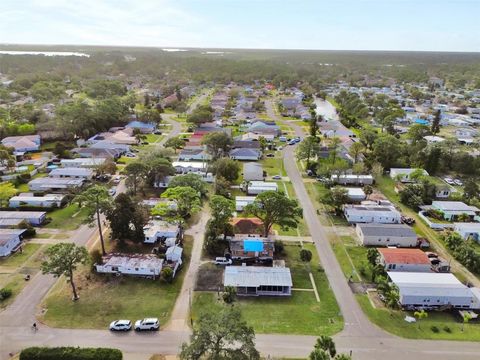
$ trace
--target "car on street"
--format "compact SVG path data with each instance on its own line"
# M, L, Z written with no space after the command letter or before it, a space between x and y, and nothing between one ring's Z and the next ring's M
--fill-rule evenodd
M121 177L122 176L118 175L114 177L113 182L115 184L119 184L121 181Z
M116 193L116 187L111 187L113 188L110 188L108 192L110 196L114 196Z
M280 175L276 175L272 176L272 179L275 180L281 180L282 178L282 176Z
M232 260L225 257L216 257L214 263L216 265L230 265L232 264Z
M112 322L111 322L109 326L109 329L112 331L127 331L131 330L132 326L131 321L129 320L116 320Z
M459 186L463 186L463 182L459 179L455 179L453 180L455 185Z
M148 330L152 331L160 329L159 328L159 323L158 318L143 318L145 319L138 320L135 322L135 326L134 327L135 331L144 331Z

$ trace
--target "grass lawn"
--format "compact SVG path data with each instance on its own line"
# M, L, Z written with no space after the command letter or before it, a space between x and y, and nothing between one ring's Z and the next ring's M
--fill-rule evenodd
M396 335L407 338L416 339L453 340L470 341L480 341L480 323L474 321L464 326L464 332L461 331L462 325L460 317L451 313L439 312L429 312L427 318L417 321L417 323L407 323L404 319L406 315L413 316L413 313L399 310L376 309L371 304L367 295L356 295L357 300L364 311L372 322L389 332ZM440 330L437 334L431 330L431 326L435 326ZM449 328L451 332L445 331L445 326Z
M187 237L184 245L184 265L172 284L166 284L160 280L152 280L130 277L115 277L92 274L89 267L85 267L77 272L76 279L79 290L80 300L76 302L71 302L71 288L64 278L60 279L41 304L49 310L43 315L42 320L50 326L64 328L88 328L105 329L112 320L123 318L134 321L146 317L158 317L162 328L168 321L181 288L184 276L188 267L192 244L192 239Z
M147 134L146 137L146 141L151 144L152 143L156 143L160 141L165 136L161 135L151 134Z
M63 208L52 211L46 216L52 219L45 227L46 228L54 229L73 230L77 229L84 221L86 217L87 213L87 209L84 208L80 209L77 204L71 204Z
M272 176L277 175L286 176L286 173L283 162L283 158L279 157L269 158L271 157L265 157L265 158L261 160L262 168L263 166L264 171L266 171L268 176Z
M278 225L274 225L273 229L276 230L279 235L292 236L309 236L310 234L307 226L302 216L296 229L291 228L287 230L282 230ZM284 192L291 198L296 198L295 191L291 182L283 181L277 181L278 186L280 191Z
M23 246L23 250L21 253L18 251L14 254L8 257L0 259L0 266L13 267L18 267L25 263L42 245L40 244L34 244L28 243Z
M12 295L8 298L2 301L0 301L0 309L4 309L5 308L14 301L15 297L20 293L25 286L27 282L24 280L24 276L21 274L13 274L10 276L8 276L8 282L7 282L1 286L0 287L1 288L6 288L12 290Z
M307 291L293 291L291 297L285 298L268 297L238 298L234 305L240 308L245 319L258 333L273 333L319 335L332 335L342 330L343 326L343 321L339 315L339 309L332 291L330 290L325 273L318 268L318 256L312 244L307 244L306 248L312 251L313 257L311 264L312 270L321 301L317 302L313 292ZM307 266L299 260L300 247L296 245L285 245L286 261L291 270L294 287L311 289L312 285L309 280ZM217 311L226 305L217 299L217 294L213 292L196 292L194 296L192 315L195 320L202 311Z

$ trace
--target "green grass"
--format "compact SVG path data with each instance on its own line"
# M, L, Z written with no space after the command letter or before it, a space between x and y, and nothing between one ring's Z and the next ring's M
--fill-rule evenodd
M160 141L165 136L161 135L151 134L147 134L146 137L146 141L151 144L152 143L156 143Z
M266 157L265 158L261 160L261 163L264 171L266 171L268 176L272 176L277 175L286 176L286 172L284 167L283 160L281 157L276 157L272 158Z
M56 229L70 230L74 230L78 228L85 220L87 215L87 209L84 208L80 209L77 204L71 204L64 208L55 210L49 213L48 212L48 217L53 220L45 226L45 228Z
M450 340L473 341L480 341L480 324L473 322L465 325L463 333L461 330L462 326L460 317L451 313L445 312L429 312L427 318L417 321L417 323L407 323L404 319L406 315L413 316L413 313L399 310L376 309L371 304L367 295L356 295L357 300L364 311L371 321L382 328L391 333L405 338L416 339ZM441 331L435 334L430 328L435 325ZM446 325L451 329L451 333L447 333L444 329Z
M21 253L18 251L14 254L8 257L4 258L0 258L0 266L13 267L18 267L25 263L42 245L38 244L26 243L28 244L23 245L23 250Z
M274 225L273 230L277 231L278 235L293 236L308 236L310 235L308 227L302 217L299 222L297 228L291 228L287 230L282 230L278 225ZM280 191L284 192L291 198L296 198L295 191L291 182L283 181L277 181L278 186Z
M27 282L24 279L22 274L14 274L11 276L9 276L9 282L2 288L6 288L12 290L12 295L8 298L2 301L0 301L0 309L4 309L5 308L14 301L15 297L22 291L25 286Z
M239 297L234 305L242 311L243 316L249 325L253 326L257 333L271 333L317 335L333 335L343 329L343 321L339 315L339 309L332 291L330 289L325 273L318 268L318 256L313 246L309 244L305 247L312 251L313 255L311 266L321 301L317 302L313 292L305 291L293 291L292 296L287 298L265 297L246 298ZM286 245L286 261L292 272L294 287L312 288L308 275L307 265L300 262L299 257L300 246ZM192 313L194 320L201 313L205 311L218 311L225 305L217 299L217 293L199 292L194 294Z
M48 309L42 319L47 325L62 328L85 328L106 329L111 321L122 318L134 321L146 317L159 317L161 328L165 326L170 317L177 297L180 291L185 274L188 267L192 244L191 240L185 242L184 253L185 254L183 267L177 275L172 284L166 284L160 280L151 280L129 277L113 277L107 282L108 276L92 274L89 268L85 268L77 272L76 279L78 283L80 299L75 302L71 301L71 289L64 279L60 279L49 294L42 305Z

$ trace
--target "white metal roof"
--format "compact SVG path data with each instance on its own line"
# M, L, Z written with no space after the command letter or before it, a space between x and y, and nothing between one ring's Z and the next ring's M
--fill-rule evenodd
M290 270L289 268L271 267L241 266L229 266L225 268L224 279L224 286L247 287L272 286L293 286Z

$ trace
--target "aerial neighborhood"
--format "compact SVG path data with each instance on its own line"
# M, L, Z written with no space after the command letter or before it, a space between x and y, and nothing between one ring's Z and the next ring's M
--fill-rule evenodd
M400 70L384 66L367 76L356 66L301 63L311 77L302 76L302 70L274 75L267 68L243 69L245 78L203 69L204 78L195 75L186 59L162 50L159 63L168 59L170 66L146 67L143 52L107 53L50 64L53 58L39 65L44 74L23 73L10 56L1 54L0 121L0 320L17 318L15 303L29 297L39 311L28 315L42 328L131 330L159 330L158 336L177 331L199 331L203 321L218 321L225 327L245 325L242 329L267 334L333 336L359 321L375 331L413 339L480 340L480 145L479 140L480 102L479 80L457 82L436 68L411 79ZM192 344L184 344L181 351L185 355ZM22 67L31 60L19 56ZM70 61L83 70L70 70ZM197 53L203 59L216 54ZM34 286L42 287L41 295L35 293ZM345 66L345 76L335 73ZM87 75L96 68L99 75Z

